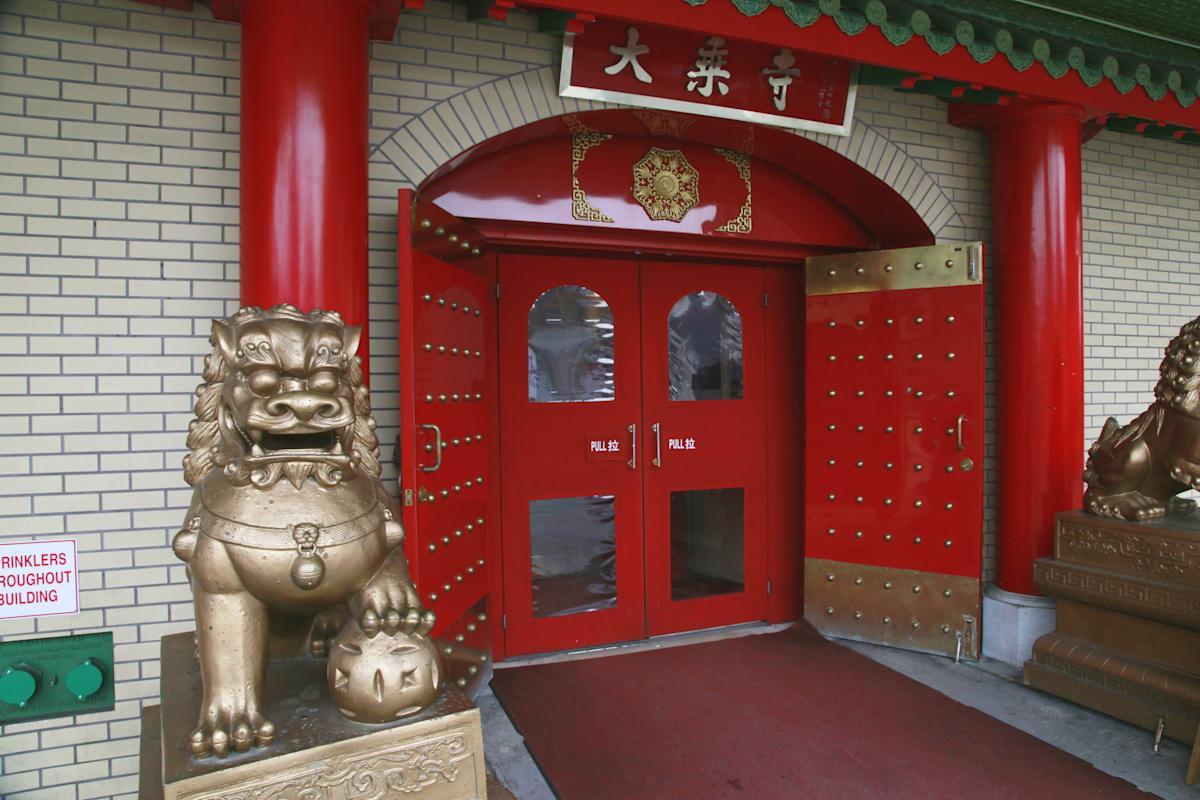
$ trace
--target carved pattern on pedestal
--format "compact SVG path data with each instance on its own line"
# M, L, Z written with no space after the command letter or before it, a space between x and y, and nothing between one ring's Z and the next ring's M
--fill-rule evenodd
M1073 642L1073 653L1078 656L1081 649L1098 663L1118 663L1124 668L1117 671L1111 671L1088 665L1072 659L1058 657L1035 648L1031 659L1038 666L1067 675L1079 681L1089 683L1157 708L1175 708L1190 716L1195 716L1195 686L1180 686L1165 680L1162 671L1137 661L1115 657L1110 653ZM1161 682L1161 688L1127 676L1134 676Z
M751 178L750 167L750 157L745 153L734 150L716 148L717 152L736 168L745 186L745 199L737 215L727 221L716 229L720 232L741 233L750 233L752 228Z
M301 767L248 780L232 790L227 788L216 793L202 792L184 795L184 800L381 800L402 795L418 795L438 783L452 784L464 773L465 763L482 755L473 752L465 734L454 733L396 750L393 745L316 761ZM474 779L474 769L465 769L466 778Z
M1159 584L1147 583L1136 577L1097 574L1081 568L1055 561L1040 561L1035 563L1035 582L1048 594L1143 616L1191 628L1200 627L1200 594L1194 591L1179 590Z
M578 220L593 222L613 223L614 219L589 203L586 193L582 188L578 176L578 170L590 149L612 138L612 134L601 133L590 128L574 115L565 115L562 119L572 135L572 162L571 173L572 217Z
M1058 551L1063 559L1073 557L1083 563L1091 563L1137 574L1145 574L1172 581L1184 581L1200 585L1200 542L1195 543L1146 534L1079 525L1060 521L1057 534Z

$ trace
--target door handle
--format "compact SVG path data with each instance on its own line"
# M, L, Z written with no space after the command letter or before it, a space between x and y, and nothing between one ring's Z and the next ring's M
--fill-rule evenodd
M443 445L441 432L439 427L435 424L421 424L417 427L434 431L435 439L434 449L436 456L436 460L433 466L421 466L422 471L429 473L437 472L442 465Z
M626 462L630 469L636 470L637 466L637 427L635 422L627 427L628 432L631 434L632 452L632 457Z
M651 462L655 468L661 468L662 464L661 453L661 428L660 423L656 422L652 424L652 429L654 433L655 441L655 455Z
M957 416L956 427L956 436L957 450L960 451L964 450L963 429L964 424L967 420L965 416L961 414Z

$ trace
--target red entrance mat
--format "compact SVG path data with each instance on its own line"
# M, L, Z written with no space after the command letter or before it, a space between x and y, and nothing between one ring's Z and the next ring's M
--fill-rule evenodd
M803 624L782 632L621 655L496 670L491 685L561 800L836 798L959 798L1008 800L1155 797L1060 750L821 637Z

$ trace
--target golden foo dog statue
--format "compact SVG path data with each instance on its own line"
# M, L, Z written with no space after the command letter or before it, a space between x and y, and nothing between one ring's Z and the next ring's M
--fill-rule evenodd
M1087 487L1084 497L1085 508L1094 514L1140 522L1161 520L1169 509L1179 513L1192 513L1196 503L1174 497L1187 489L1200 489L1200 322L1200 317L1184 325L1167 347L1160 368L1160 378L1154 390L1155 399L1148 409L1126 426L1120 428L1115 418L1108 418L1098 439L1090 448L1084 476Z
M195 488L184 526L173 539L174 553L187 564L194 599L198 653L203 690L199 721L188 743L196 757L271 744L276 726L262 714L267 663L270 658L329 655L327 671L332 699L344 716L378 724L416 713L434 702L440 683L439 655L428 637L435 615L421 606L403 550L399 508L381 483L378 442L357 351L362 329L345 325L337 313L278 305L269 309L245 307L226 320L215 320L188 437L184 478Z

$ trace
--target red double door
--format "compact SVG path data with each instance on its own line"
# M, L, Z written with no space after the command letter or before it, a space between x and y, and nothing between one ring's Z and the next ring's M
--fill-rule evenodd
M499 258L499 356L503 575L506 648L512 654L581 647L760 619L766 617L766 477L762 451L765 433L764 272L757 268L640 260L511 254Z

